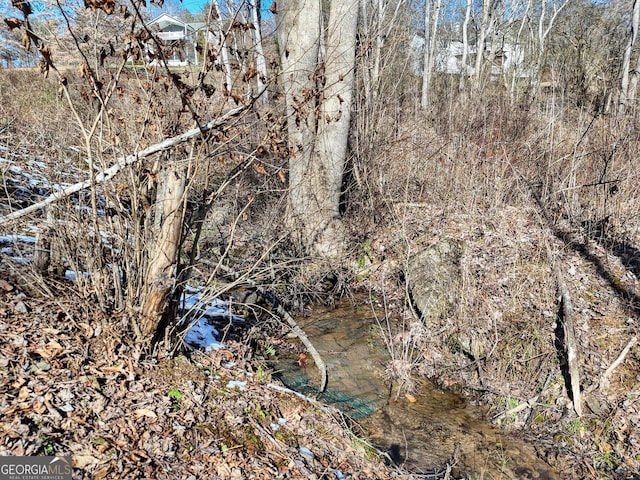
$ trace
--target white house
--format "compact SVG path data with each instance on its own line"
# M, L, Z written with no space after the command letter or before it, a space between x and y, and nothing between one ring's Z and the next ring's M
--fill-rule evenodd
M435 70L442 73L459 75L464 73L468 76L474 75L475 71L476 45L468 45L466 65L462 62L464 50L464 45L462 41L451 40L443 45L441 44L436 47ZM528 76L523 68L524 60L524 49L519 45L514 45L506 42L492 50L491 44L486 46L486 57L490 59L492 51L493 58L491 69L492 76L500 76L507 72L515 69L519 76ZM423 60L425 40L424 33L420 31L413 36L409 46L411 58L411 69L415 75L423 74Z
M182 66L190 64L198 65L197 44L197 35L198 31L204 29L206 25L203 23L186 23L167 14L163 13L151 21L148 25L150 29L164 45L170 47L171 56L167 58L167 63L171 66ZM148 45L148 58L153 59L153 44Z

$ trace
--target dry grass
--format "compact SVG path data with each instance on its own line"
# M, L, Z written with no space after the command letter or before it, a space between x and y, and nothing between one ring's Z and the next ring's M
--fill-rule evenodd
M396 324L395 347L399 353L403 344L421 345L413 357L399 358L388 367L406 385L409 372L426 375L451 388L461 389L488 405L492 417L535 398L535 406L500 419L503 426L533 437L557 458L550 461L569 478L616 475L638 469L636 435L622 432L639 425L635 398L640 386L631 373L640 360L636 353L628 356L614 387L586 400L593 408L598 398L607 408L590 412L592 421L576 433L570 420L558 422L571 407L560 367L556 331L556 282L546 253L548 244L563 267L575 299L583 389L591 389L634 334L638 318L639 200L635 155L639 146L640 134L635 117L593 116L547 103L542 106L511 106L507 98L493 97L489 101L448 104L437 116L417 117L399 125L396 136L387 139L378 154L361 166L362 197L354 195L360 208L349 212L362 235L361 242L370 244L381 267L362 283L403 290L400 266L413 247L425 238L455 238L463 242L463 286L455 313L416 333L403 318L409 305L399 305L389 311ZM569 462L549 441L549 436L567 433L575 459ZM585 245L568 242L562 232L575 232ZM598 432L597 441L587 441L585 431ZM607 415L614 415L616 428L607 427ZM545 218L535 197L539 196L549 217ZM613 408L623 399L626 407ZM398 262L389 267L390 257Z
M513 403L540 396L537 407L509 417L502 424L537 438L567 470L575 467L586 479L592 470L609 475L605 454L609 446L626 469L638 466L630 431L637 427L638 382L632 371L640 360L634 350L610 390L599 396L611 408L594 416L583 426L599 438L588 442L579 428L576 434L560 421L570 408L561 375L555 343L556 286L546 253L547 243L563 264L576 305L578 334L586 386L595 382L617 355L637 326L638 252L640 248L640 203L635 155L640 146L638 124L633 117L592 116L546 99L537 105L513 105L507 97L495 93L480 101L446 99L428 115L410 109L397 116L384 112L389 121L368 158L354 158L344 218L351 230L353 258L365 252L371 264L366 274L353 276L349 265L329 278L321 267L298 257L296 245L284 240L268 256L259 278L293 300L317 299L329 284L335 297L354 287L385 293L390 326L384 325L388 343L399 352L388 373L411 384L411 374L427 375L452 388L472 390L497 415ZM45 161L51 180L70 182L87 174L83 151L69 149L83 144L77 128L68 120L69 110L58 100L55 83L26 72L0 71L1 112L0 139L15 160L26 166L33 158ZM207 279L222 251L247 268L283 234L282 225L286 192L278 174L286 160L270 152L259 158L269 175L251 169L222 194L205 227L200 258L193 271L197 279ZM402 264L420 239L455 238L463 244L462 285L455 311L427 328L414 322L405 299ZM247 116L236 128L202 145L194 167L191 201L197 203L211 184L219 183L239 156L255 154L261 138L276 134L268 131L269 122ZM98 165L109 165L117 155L154 140L141 136L140 107L134 97L145 81L132 76L126 79L128 97L113 110L112 127L118 131L118 144L105 137L92 144ZM121 252L126 260L117 265L125 273L145 268L139 253L149 240L144 217L128 211L120 224L117 216L104 221L111 249L104 264L114 264ZM63 205L55 231L70 265L84 272L97 255L87 217L70 205ZM139 178L155 167L151 161L125 174L101 193L112 208L122 212L141 195ZM183 127L180 116L156 117L154 127L168 136ZM566 451L548 444L560 429L578 460L567 461ZM559 231L575 231L590 249L591 256L563 239ZM137 292L136 275L129 275L121 292ZM108 289L111 306L122 305L123 297ZM96 284L84 286L84 298L94 298ZM549 217L545 221L534 195L543 201ZM220 110L218 98L209 100L215 112ZM600 454L600 464L584 460ZM3 210L17 207L0 200ZM91 119L89 105L80 116ZM607 414L616 418L605 429ZM110 277L102 280L112 288ZM188 230L187 243L194 238Z

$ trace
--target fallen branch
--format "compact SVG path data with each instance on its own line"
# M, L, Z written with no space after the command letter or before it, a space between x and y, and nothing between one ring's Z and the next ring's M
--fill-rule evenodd
M501 420L516 414L524 410L531 408L538 402L540 395L536 395L536 396L517 405L517 406L496 415L492 419L492 421Z
M563 274L558 262L552 252L549 243L545 241L548 260L554 272L561 303L561 318L558 318L562 323L564 338L564 346L566 354L568 367L568 372L571 389L571 395L573 402L575 411L578 416L582 416L582 403L580 385L580 379L578 361L578 354L573 317L573 308L570 293L565 281ZM531 193L539 207L541 215L549 228L553 231L553 224L547 212L546 206L533 187L531 187Z
M95 175L94 184L104 183L112 178L124 168L152 155L170 148L185 141L219 127L231 119L249 108L251 103L246 105L242 105L231 110L220 117L200 127L196 127L181 134L153 145L137 153L122 157L112 166L100 172ZM27 215L80 191L91 187L92 183L90 179L77 183L52 194L43 200L27 207L0 217L0 225Z
M607 389L609 386L609 380L616 368L622 363L629 352L634 345L637 341L637 337L633 336L618 357L607 369L603 375L599 383L599 388L601 391Z
M247 283L265 300L271 303L277 315L284 319L288 324L294 333L303 343L311 355L321 375L321 384L319 389L319 393L323 393L326 389L328 381L327 367L315 346L311 342L306 334L280 302L274 299L273 295L264 288L249 278L244 277L243 281ZM227 273L236 276L240 275L220 262L219 267Z
M566 351L572 397L575 411L578 416L582 416L582 407L578 361L578 355L573 318L573 309L571 297L562 272L557 262L553 260L550 247L547 245L548 254L553 266L561 301L561 320L564 336L564 344Z

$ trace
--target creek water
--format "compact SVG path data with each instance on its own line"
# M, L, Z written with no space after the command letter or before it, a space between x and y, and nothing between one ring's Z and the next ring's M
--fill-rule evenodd
M311 314L297 320L323 358L327 366L329 378L328 389L317 399L337 407L359 424L370 441L379 448L388 452L393 461L416 473L430 473L448 462L456 452L456 465L451 473L468 478L535 479L555 479L559 477L551 468L535 456L533 447L502 432L483 418L481 410L457 395L435 388L426 380L414 397L397 396L384 378L384 369L389 357L370 306L355 307L350 303L342 303L331 309L314 309ZM311 360L306 367L301 367L296 356L281 355L274 367L276 376L289 388L313 396L318 392L319 376Z

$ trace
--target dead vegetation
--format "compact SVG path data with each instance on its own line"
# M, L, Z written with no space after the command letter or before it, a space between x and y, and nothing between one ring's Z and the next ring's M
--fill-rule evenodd
M258 364L247 361L247 345L228 342L227 348L212 355L196 354L190 358L182 356L157 360L141 360L136 353L137 347L118 332L129 323L121 316L103 317L92 306L75 301L71 292L59 291L57 298L38 298L24 293L3 265L0 269L5 279L0 286L0 389L1 433L0 449L3 455L72 455L77 478L359 478L410 478L405 474L387 469L375 452L346 429L340 413L271 384L268 372L256 368Z
M354 210L359 225L371 225L367 237L372 246L372 276L364 281L366 285L381 284L389 279L388 259L394 257L400 264L422 242L434 244L443 238L456 238L463 247L461 263L463 283L455 312L430 323L422 329L406 328L405 335L417 335L412 344L422 346L414 356L423 359L413 370L466 394L488 408L488 416L505 428L532 439L542 457L567 478L631 478L640 468L638 397L640 379L636 376L640 360L635 343L638 322L637 259L640 236L634 153L640 136L634 118L585 115L568 111L552 116L535 108L499 103L490 108L459 104L454 111L437 116L430 122L404 125L397 138L367 166L369 202L376 202L368 217ZM574 405L562 321L561 294L571 295L581 399L580 406ZM399 301L391 315L401 320L408 305ZM559 292L557 266L567 284L564 293Z
M354 274L350 265L330 278L282 237L278 224L283 214L283 162L269 153L254 167L235 180L234 187L217 198L203 229L202 251L198 251L192 281L211 279L211 271L220 258L230 259L294 305L359 288L387 295L389 319L399 325L412 316L406 303L401 264L418 243L449 236L462 243L462 284L455 312L413 330L418 362L410 362L411 373L427 376L485 406L490 419L534 442L540 456L567 478L631 478L640 468L640 354L631 340L638 334L640 231L635 154L639 139L635 117L591 116L564 106L545 109L500 100L491 105L458 104L426 117L409 112L375 155L354 160L345 218L352 234L351 259L362 258L362 269ZM91 282L79 283L79 301L52 300L66 294L68 282L56 275L46 280L6 257L30 258L31 246L17 243L22 251L4 254L3 278L28 277L27 298L12 290L1 294L0 319L4 344L0 361L4 449L13 454L73 452L86 475L114 477L159 476L309 478L337 470L358 478L388 478L396 474L361 456L363 451L336 420L327 427L327 412L313 409L310 421L308 404L272 390L256 378L256 365L244 362L244 350L196 359L203 367L179 359L147 364L137 359L126 337L132 334L125 303L116 301L107 322ZM2 72L2 158L3 215L51 192L29 189L29 175L46 177L50 183L78 181L87 171L87 164L74 147L82 142L59 108L55 84L26 73ZM583 416L576 416L563 361L563 340L558 330L557 280L548 255L550 250L562 272L572 300L583 400ZM89 223L71 204L61 204L67 220L55 226L67 260L88 239ZM238 144L231 144L222 160L216 151L207 174L230 161ZM0 234L33 233L28 222L10 224ZM229 380L248 381L243 394L226 385ZM280 418L288 419L280 435L270 427ZM32 98L40 115L23 107ZM87 263L73 267L80 280ZM299 446L315 452L312 460L300 451ZM132 177L122 181L123 200ZM235 361L239 368L225 368L223 360ZM24 281L10 281L9 286L23 288ZM263 265L251 268L267 250ZM24 93L37 84L33 98ZM11 165L19 165L23 173L12 172Z

